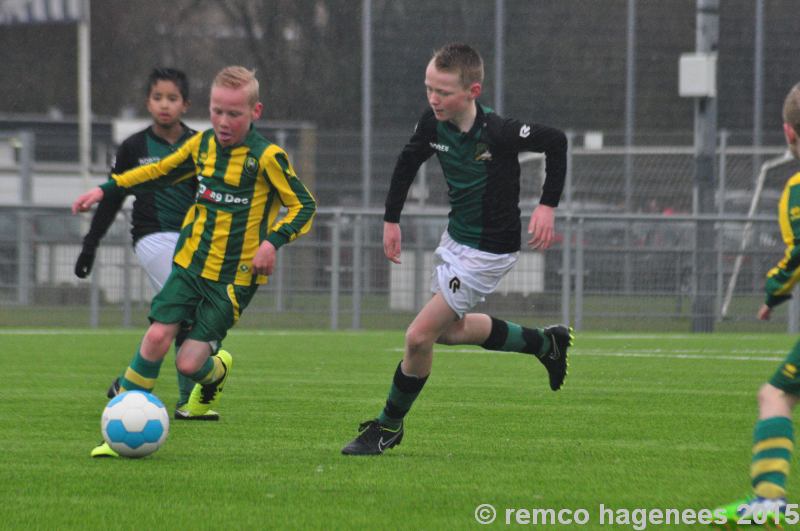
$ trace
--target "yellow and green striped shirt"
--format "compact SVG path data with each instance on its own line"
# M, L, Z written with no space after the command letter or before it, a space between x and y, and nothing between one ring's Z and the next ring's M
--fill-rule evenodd
M316 208L315 199L297 177L284 150L269 141L252 128L241 144L225 148L218 145L212 129L198 133L189 139L174 153L155 163L141 166L117 175L101 186L105 191L118 186L126 188L173 184L195 176L199 182L196 201L186 214L174 258L175 263L206 279L239 285L261 284L267 281L266 275L252 275L252 261L260 244L267 239L277 248L310 231ZM194 163L194 171L180 174L182 164L188 161ZM287 213L277 220L281 206L286 207Z
M781 232L786 248L784 257L777 265L768 272L765 285L766 297L766 304L771 307L781 303L790 297L792 288L800 278L800 229L800 173L796 173L787 181L779 202L778 215Z

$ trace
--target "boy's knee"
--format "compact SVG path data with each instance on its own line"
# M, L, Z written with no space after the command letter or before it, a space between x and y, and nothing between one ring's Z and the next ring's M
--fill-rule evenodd
M428 334L413 325L406 330L405 341L406 345L411 352L417 352L415 351L430 349L433 344L435 339Z
M185 376L190 376L198 371L200 368L195 361L187 357L177 357L175 362L176 368L178 372Z
M146 334L145 339L152 344L167 348L168 350L174 338L174 333L170 327L159 323L155 323L150 326Z

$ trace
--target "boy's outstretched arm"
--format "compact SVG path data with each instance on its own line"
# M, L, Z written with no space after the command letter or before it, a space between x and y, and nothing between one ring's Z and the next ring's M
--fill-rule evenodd
M88 211L91 206L99 202L103 199L104 193L100 187L96 187L78 197L72 206L72 213L75 214Z

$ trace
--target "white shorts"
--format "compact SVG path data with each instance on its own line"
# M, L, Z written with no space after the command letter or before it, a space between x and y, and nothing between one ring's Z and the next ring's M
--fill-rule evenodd
M135 246L135 253L140 264L147 274L156 293L160 291L172 270L174 253L179 236L178 232L160 232L150 234L138 240Z
M496 254L478 250L455 242L445 230L435 253L431 289L433 293L441 293L448 304L460 319L470 310L495 290L502 279L511 269L517 261L520 252Z

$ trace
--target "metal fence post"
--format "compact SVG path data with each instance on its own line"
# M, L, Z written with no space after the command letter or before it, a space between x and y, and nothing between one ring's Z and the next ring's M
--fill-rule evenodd
M561 290L562 322L569 323L570 311L571 263L570 250L572 235L572 154L572 150L574 135L573 131L566 132L567 140L567 167L565 181L566 223L562 245L562 283Z
M17 247L18 257L17 280L17 298L20 305L27 305L31 303L31 275L33 268L32 216L31 209L33 205L33 179L34 135L31 131L19 131L19 146L20 205L24 208L19 209L17 213Z
M92 273L90 276L90 291L89 304L90 308L89 325L92 328L98 328L99 324L99 280L102 269L102 253L97 253Z
M423 240L424 236L423 226L424 222L424 217L418 217L414 219L415 225L415 236L414 255L413 294L414 312L418 311L422 306L425 299L425 287L422 281L424 277L424 259L425 249Z
M275 292L275 310L279 313L285 311L285 278L284 267L285 259L284 257L285 253L290 251L285 245L276 255L276 261L274 273L270 279L271 283Z
M561 295L562 315L562 322L566 323L570 323L570 308L571 274L571 264L570 249L572 236L572 232L571 228L572 220L569 214L566 220L566 225L562 247L562 291Z
M352 321L351 328L356 329L361 329L362 293L362 261L363 227L364 217L360 214L355 217L355 222L353 231L352 252Z
M123 302L122 313L123 327L128 328L133 324L131 320L132 296L132 276L134 273L132 266L132 260L133 248L127 245L123 245Z
M341 229L342 217L342 210L336 210L334 217L332 227L331 258L330 285L331 283L330 306L330 330L338 330L339 314L340 280Z
M575 331L580 331L582 327L583 306L584 253L583 245L584 233L584 219L579 217L578 221L575 242L575 307L574 312L575 316L573 324Z
M721 321L722 317L722 311L724 287L724 235L725 223L720 221L717 225L716 236L717 253L716 254L717 269L716 282L716 301L714 315L717 322ZM718 180L718 215L722 218L725 210L727 165L727 158L726 154L729 131L725 129L720 131L719 148L719 158L718 167L719 171Z

